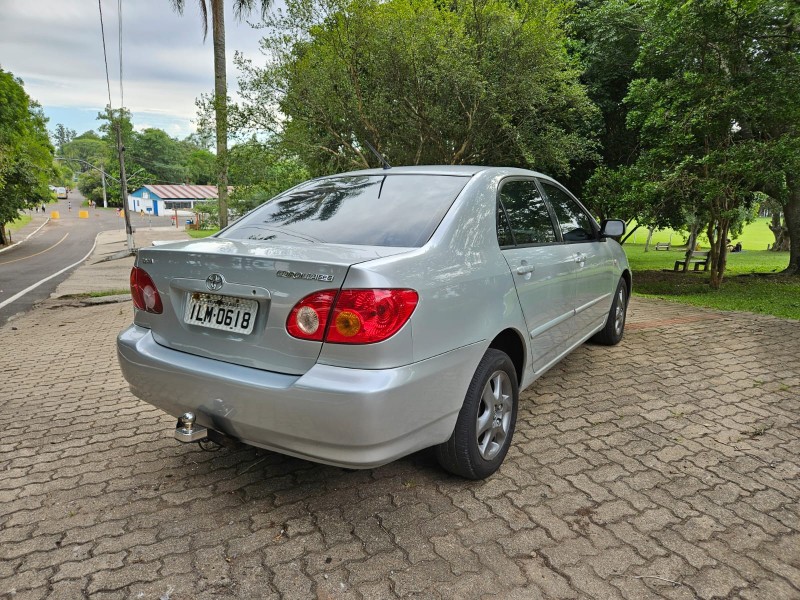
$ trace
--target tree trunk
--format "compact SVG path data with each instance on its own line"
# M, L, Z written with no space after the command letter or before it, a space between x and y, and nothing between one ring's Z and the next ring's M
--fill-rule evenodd
M225 46L224 0L211 0L212 14L212 29L214 52L215 92L214 104L215 108L216 132L216 158L219 216L220 229L226 227L228 223L228 211L227 207L228 195L227 121L227 96Z
M648 235L645 246L644 251L644 252L648 252L654 230L653 228L648 228Z
M8 245L12 242L9 234L6 229L6 223L0 222L0 247Z
M686 259L683 266L683 272L688 272L689 262L689 258L694 250L696 245L699 228L697 224L693 223L690 229L689 234L688 245L686 255Z
M709 255L711 267L710 287L715 290L719 289L722 283L726 266L727 254L727 239L729 231L730 223L729 219L720 219L716 225L709 223L708 230L708 235L710 243L710 255Z
M787 177L789 190L789 198L787 203L784 207L784 216L789 239L789 249L790 255L788 267L782 273L790 275L800 275L800 178L795 176Z

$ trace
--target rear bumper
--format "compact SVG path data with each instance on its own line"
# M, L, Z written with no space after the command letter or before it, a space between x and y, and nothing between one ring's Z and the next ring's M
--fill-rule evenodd
M222 362L169 349L156 343L148 329L133 325L120 334L117 341L119 363L132 392L141 399L176 417L190 411L196 414L198 425L214 429L252 445L319 462L353 468L368 468L381 465L420 449L445 441L451 434L468 385L484 350L483 345L475 344L409 365L392 369L370 370L346 368L317 364L302 376L286 375Z

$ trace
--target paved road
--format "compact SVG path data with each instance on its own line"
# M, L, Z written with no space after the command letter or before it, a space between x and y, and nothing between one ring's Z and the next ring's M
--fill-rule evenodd
M131 320L131 304L49 310L47 303L1 328L3 391L0 413L0 598L27 599L282 599L579 599L725 598L789 600L800 596L800 323L762 316L716 312L634 297L626 339L615 348L585 345L522 394L514 445L500 471L486 482L468 482L444 474L425 451L378 469L350 472L252 449L208 453L172 440L174 419L130 396L116 363L114 337Z
M53 219L26 242L0 254L0 304L32 285L82 260L91 249L97 234L101 231L124 228L124 219L119 217L114 209L90 209L83 207L90 214L88 219L79 218L80 206L84 199L77 190L70 193L70 198L48 206L47 215L57 210L61 217L57 220ZM71 271L66 271L4 307L0 308L0 326L16 314L30 309L36 302L48 297L62 281L68 277ZM133 215L133 226L145 226L152 220L155 225L170 225L169 217L152 218Z

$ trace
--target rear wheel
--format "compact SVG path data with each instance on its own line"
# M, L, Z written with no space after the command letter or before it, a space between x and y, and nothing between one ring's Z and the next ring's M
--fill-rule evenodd
M512 361L504 352L490 348L481 359L469 387L454 430L449 440L436 447L436 455L441 466L449 472L470 479L483 479L494 473L502 464L512 440L517 415L518 387L516 372Z
M620 279L609 313L605 327L592 338L594 342L605 345L615 345L619 343L623 337L628 305L628 290L626 280Z

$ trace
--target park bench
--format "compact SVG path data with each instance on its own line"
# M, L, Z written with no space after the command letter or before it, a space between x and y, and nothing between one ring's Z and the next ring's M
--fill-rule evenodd
M666 251L670 250L670 243L668 242L658 242L660 243L656 243L655 248L656 251Z
M697 271L702 264L704 271L708 270L708 264L710 260L710 251L692 251L687 258L675 261L674 271L678 271L688 260L688 265L694 264L694 270Z

